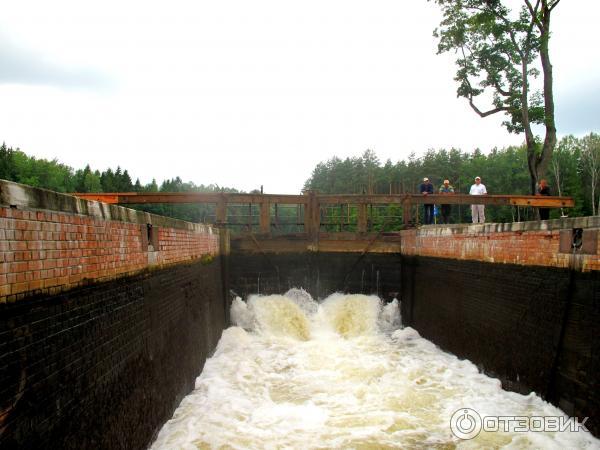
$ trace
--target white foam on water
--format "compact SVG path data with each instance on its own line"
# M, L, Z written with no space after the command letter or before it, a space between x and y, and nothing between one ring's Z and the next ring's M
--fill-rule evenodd
M295 303L301 308L304 313L308 316L312 315L316 313L318 309L318 303L314 301L309 293L303 289L299 288L292 288L287 291L283 296L290 299Z
M344 337L353 337L372 334L378 330L378 319L381 308L381 300L375 296L367 296L358 294L348 295L336 293L330 296L323 301L321 308L329 324L336 333Z
M255 329L264 335L271 335L283 337L290 337L295 339L306 340L310 339L310 327L308 318L302 308L293 299L283 296L278 295L262 296L255 295L250 297L248 303L248 309L252 311L255 319Z
M450 429L450 417L459 408L471 408L483 415L565 416L562 412L534 394L526 396L502 390L499 381L481 374L473 364L442 351L411 328L397 329L400 322L398 301L385 305L375 296L334 294L318 305L305 291L293 290L282 296L252 296L247 303L237 298L232 305L232 319L236 325L224 331L213 357L208 360L193 392L183 400L170 421L165 424L152 448L161 449L229 448L234 449L315 448L519 448L600 448L600 441L583 432L480 433L474 440L463 441L454 436Z
M255 319L252 311L248 310L248 306L240 297L236 297L233 301L230 310L230 314L232 323L247 330L250 330L254 328Z
M385 332L389 333L399 328L401 324L400 305L397 299L393 298L392 302L387 303L382 309L380 314L379 323L380 329Z

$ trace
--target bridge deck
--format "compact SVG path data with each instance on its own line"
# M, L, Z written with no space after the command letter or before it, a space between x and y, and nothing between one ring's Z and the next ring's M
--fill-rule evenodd
M228 206L237 205L257 205L260 209L258 216L258 228L261 234L271 233L272 229L271 205L295 205L298 209L298 225L302 225L305 232L314 239L321 230L323 211L326 207L346 205L346 211L348 218L350 205L356 209L355 217L356 221L355 228L358 233L368 232L369 215L368 208L372 206L396 206L402 210L402 224L408 228L413 222L413 206L421 204L460 204L467 205L474 204L524 206L554 208L570 208L574 206L572 197L514 195L488 195L474 196L463 194L446 195L438 194L424 196L417 194L372 194L358 195L354 194L332 195L324 195L309 191L303 195L246 194L232 193L82 193L73 194L81 198L115 204L127 204L194 203L215 205L215 224L225 226L243 224L228 222ZM252 228L250 219L247 224Z

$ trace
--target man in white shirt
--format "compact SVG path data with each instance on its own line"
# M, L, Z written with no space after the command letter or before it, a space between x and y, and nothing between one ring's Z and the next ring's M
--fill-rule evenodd
M485 223L485 215L484 213L485 205L481 204L471 205L472 217L472 223ZM472 185L470 189L470 195L483 195L487 194L486 186L481 183L481 179L478 175L475 179L475 184Z

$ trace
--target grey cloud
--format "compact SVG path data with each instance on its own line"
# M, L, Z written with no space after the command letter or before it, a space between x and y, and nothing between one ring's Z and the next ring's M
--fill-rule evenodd
M21 47L6 37L0 34L0 84L19 84L55 86L65 88L100 90L110 89L114 83L112 79L101 72L88 67L71 67L58 64L29 49Z
M586 134L592 131L600 131L600 79L595 80L591 80L576 87L575 89L572 88L567 92L555 94L557 128L560 134Z

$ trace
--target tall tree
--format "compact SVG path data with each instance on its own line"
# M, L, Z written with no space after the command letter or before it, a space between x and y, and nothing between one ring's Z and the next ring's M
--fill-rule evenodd
M14 149L7 147L4 141L0 148L0 179L15 181L16 179L15 167L13 159Z
M598 204L596 208L596 200L598 188L600 184L600 136L594 133L592 133L582 139L581 160L584 173L588 175L589 180L592 211L592 215L600 214L600 197L598 200Z
M439 4L443 13L443 21L433 35L439 38L438 53L454 51L458 55L457 64L458 68L455 79L459 84L457 95L467 99L472 109L482 118L498 113L504 113L509 117L503 124L510 133L525 133L531 193L535 193L536 185L547 170L556 142L556 131L554 111L552 66L550 62L549 47L551 14L561 0L522 0L520 11L513 11L504 4L517 2L507 0L429 0ZM532 124L544 124L545 136L542 144L537 140L532 130ZM532 83L538 76L540 65L542 70L543 87L541 91L533 88ZM478 102L492 98L489 109L482 109ZM539 55L539 66L534 63Z

